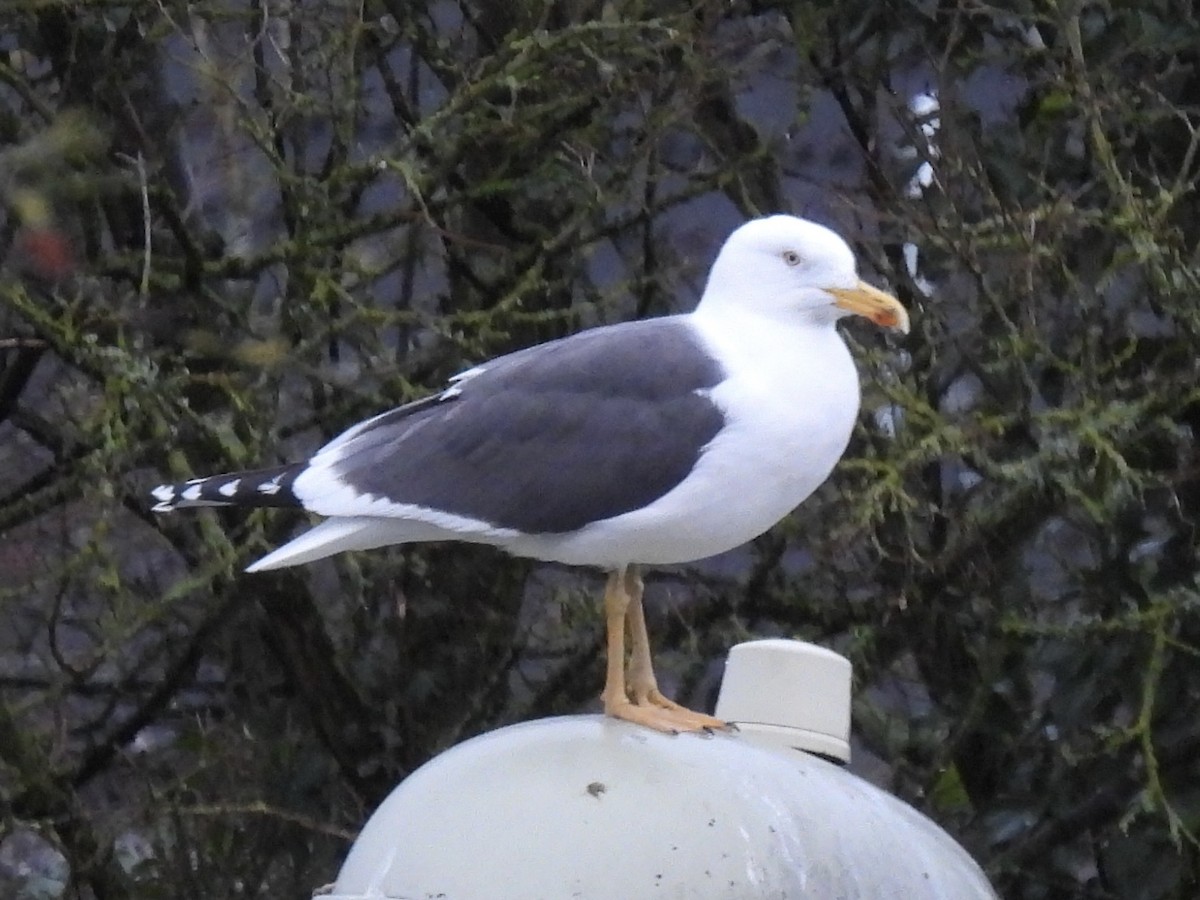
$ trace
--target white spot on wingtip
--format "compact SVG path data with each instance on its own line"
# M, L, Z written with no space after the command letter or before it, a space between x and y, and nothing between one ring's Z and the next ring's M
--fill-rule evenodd
M226 497L233 497L236 493L241 480L240 478L236 478L221 486L217 492Z
M257 491L262 494L273 495L279 492L281 488L279 481L281 477L278 475L268 481L263 483L258 486Z
M153 497L165 503L174 499L175 493L173 485L164 484L156 487L150 492Z
M199 500L201 493L199 481L203 479L188 482L191 486L184 490L179 497L183 500L190 501Z

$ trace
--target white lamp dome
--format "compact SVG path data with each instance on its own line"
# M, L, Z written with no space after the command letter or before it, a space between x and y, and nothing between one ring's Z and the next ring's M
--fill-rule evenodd
M501 729L452 748L413 773L379 806L353 847L329 896L339 900L444 898L448 900L652 900L766 900L770 898L944 898L950 900L996 897L983 874L967 853L930 820L892 796L823 759L792 749L794 733L781 742L769 727L765 745L760 734L667 735L598 715L536 721ZM767 726L824 734L830 727L795 719Z

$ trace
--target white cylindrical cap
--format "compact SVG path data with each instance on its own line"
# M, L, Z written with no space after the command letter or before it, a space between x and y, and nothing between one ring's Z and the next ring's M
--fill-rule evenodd
M748 739L777 748L794 748L846 762L851 758L849 746L852 668L848 659L827 649L801 641L782 639L765 639L738 644L730 651L715 713L718 718L735 723Z

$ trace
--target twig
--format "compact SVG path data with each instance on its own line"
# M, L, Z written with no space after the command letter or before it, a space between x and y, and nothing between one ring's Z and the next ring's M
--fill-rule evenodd
M259 815L301 827L311 832L350 841L357 837L357 832L320 821L310 816L276 807L260 800L240 803L214 804L201 804L177 807L175 811L184 816L223 818L251 815Z
M7 349L45 349L49 346L44 340L37 338L31 338L15 337L13 338L0 338L0 350Z
M142 274L139 289L140 296L144 298L149 295L152 249L152 226L148 186L148 182L143 154L139 151L136 158L125 154L119 154L124 160L136 169L139 179L142 201L144 244Z

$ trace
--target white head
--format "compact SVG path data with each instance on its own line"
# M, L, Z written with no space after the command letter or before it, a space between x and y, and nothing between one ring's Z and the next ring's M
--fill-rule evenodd
M839 318L855 314L865 316L880 325L908 332L908 315L893 297L858 280L854 256L848 245L834 232L816 223L786 215L778 215L749 221L730 234L713 265L698 311L734 308L792 319L798 313L811 324L832 326Z

